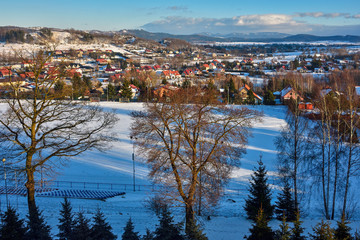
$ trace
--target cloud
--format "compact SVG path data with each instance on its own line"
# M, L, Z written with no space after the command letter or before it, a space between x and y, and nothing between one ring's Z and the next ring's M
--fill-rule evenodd
M167 8L168 10L177 11L188 11L188 8L184 6L171 6Z
M296 24L296 22L292 20L292 17L288 15L282 14L266 14L262 15L248 15L235 17L232 19L236 20L236 25L240 26L253 25L272 25L287 24L285 23L292 24Z
M296 16L283 14L258 14L254 15L249 15L237 16L229 18L195 18L176 16L169 16L159 20L148 23L142 26L143 29L153 32L164 32L176 34L190 34L207 32L223 34L237 32L241 33L268 32L276 32L292 34L304 33L322 35L335 34L339 34L343 35L347 34L354 35L359 35L360 31L359 25L327 26L329 25L313 24L307 23L303 21L296 20ZM333 13L329 14L320 13L298 13L297 16L306 17L304 15L322 17L335 17L341 15Z
M319 18L341 18L341 17L349 19L358 19L360 18L360 14L352 15L348 13L340 13L336 12L332 13L316 12L301 12L293 15L293 17L298 17L302 18L306 17Z

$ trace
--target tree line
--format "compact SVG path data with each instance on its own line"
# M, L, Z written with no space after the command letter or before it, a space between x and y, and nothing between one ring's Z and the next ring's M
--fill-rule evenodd
M249 230L250 234L243 238L250 240L303 240L307 239L320 240L355 240L360 239L360 235L357 231L353 236L351 233L351 229L349 226L349 222L343 216L337 223L336 228L331 227L330 222L322 221L312 228L312 232L307 236L305 235L300 218L300 214L301 212L293 197L292 192L287 181L283 185L281 192L278 196L274 206L272 203L271 195L271 190L268 183L267 171L263 163L260 158L258 166L254 171L251 177L248 198L246 199L244 208L248 218L254 222L252 226ZM278 230L273 230L268 226L268 222L272 219L274 214L275 214L276 219L281 220L281 223ZM292 226L291 228L288 222L292 222Z
M27 220L21 219L15 209L9 205L6 211L1 215L0 236L1 240L50 240L54 238L62 240L114 240L118 238L113 232L113 230L100 208L97 209L91 220L86 217L82 211L73 214L72 205L66 197L61 204L60 215L58 219L58 234L52 237L51 228L47 223L42 213L38 208L35 215L27 215ZM153 232L148 229L142 237L136 230L130 217L123 229L122 240L189 240L193 239L206 240L206 236L200 230L192 231L189 235L182 234L182 228L180 223L175 223L171 214L167 207L162 207L157 215L159 222Z

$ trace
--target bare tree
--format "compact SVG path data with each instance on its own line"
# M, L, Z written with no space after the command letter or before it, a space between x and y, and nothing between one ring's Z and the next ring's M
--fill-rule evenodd
M345 119L345 131L346 143L347 154L346 173L345 186L342 213L342 218L346 218L347 214L346 209L347 211L348 198L350 186L350 178L356 174L354 173L358 170L360 157L359 139L357 135L357 130L360 125L360 118L358 113L359 99L355 92L354 83L352 80L348 85L346 89L346 94L348 98L348 104L347 119Z
M145 111L132 113L133 121L130 134L137 137L137 146L151 167L150 177L156 182L164 184L165 188L171 192L173 197L184 205L186 222L185 231L190 232L194 220L194 206L198 197L197 190L201 181L202 194L205 189L220 193L222 188L229 176L232 166L239 164L239 158L244 152L249 130L254 120L258 120L262 116L259 112L240 107L236 108L227 107L218 103L213 92L204 92L199 89L190 88L186 90L181 90L170 97L164 102L145 103Z
M53 86L64 76L56 64L52 63L50 68L45 66L51 62L52 56L42 51L33 54L32 58L25 61L32 63L28 66L34 74L33 84L33 91L24 93L17 79L10 81L11 90L4 101L8 109L2 112L0 120L0 138L2 148L8 150L14 166L18 166L26 174L26 182L28 206L30 215L36 212L35 193L36 173L46 164L53 166L59 164L61 160L78 155L83 152L93 148L101 148L108 139L105 131L114 125L117 119L113 113L109 112L104 112L97 106L84 104L86 102L76 102L69 100L65 100L66 95L61 91L54 91Z
M308 123L308 119L306 119L302 116L298 106L299 100L291 100L289 103L289 109L286 118L287 125L282 130L280 136L276 138L275 143L276 147L279 152L278 156L279 164L279 172L283 177L288 178L292 180L292 184L294 195L295 206L298 211L299 209L299 170L301 166L304 162L309 156L309 145L307 139Z

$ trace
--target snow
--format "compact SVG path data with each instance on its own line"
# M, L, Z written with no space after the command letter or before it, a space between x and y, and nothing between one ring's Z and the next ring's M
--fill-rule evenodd
M292 42L288 41L290 42L222 42L206 43L208 42L202 43L200 42L195 44L200 45L220 46L236 46L255 45L271 45L275 44L290 45L307 45L318 46L322 45L329 46L338 45L342 45L355 46L360 44L360 43L356 42L336 41L323 41L303 42Z
M52 180L65 181L111 184L128 187L120 191L126 191L125 195L108 198L104 201L98 200L70 199L74 212L81 210L85 212L85 216L91 218L99 206L112 226L114 233L121 237L127 220L130 216L135 225L135 230L144 235L147 227L153 231L157 222L156 217L149 209L145 207L148 200L152 195L150 188L151 183L147 178L148 168L135 153L135 164L137 189L133 193L132 184L133 165L132 158L133 147L129 135L129 127L131 123L130 112L134 110L140 110L144 108L141 103L100 102L100 105L107 111L114 109L120 120L114 128L117 135L117 141L113 141L106 152L91 151L70 160L67 165L57 169L58 174ZM244 200L247 195L248 180L261 155L264 163L269 171L269 182L274 188L273 198L274 202L277 193L276 170L276 160L277 152L273 141L279 134L285 123L286 108L282 106L252 106L250 108L264 112L263 121L255 123L252 132L252 136L249 140L246 154L241 160L241 166L233 171L224 195L219 204L212 213L206 213L204 217L199 217L198 221L202 224L209 239L227 239L241 239L248 231L251 226L251 222L245 219ZM52 227L52 233L57 235L57 228L61 198L37 196L37 203L43 211L47 221ZM321 220L320 208L315 205L310 210L305 209L307 214L304 225L306 229L305 233L311 232L311 227ZM23 218L27 213L26 197L15 195L9 195L10 203L18 209ZM174 208L175 221L184 221L183 208ZM3 193L0 197L2 212L5 208L5 196ZM279 221L273 220L269 223L274 229L278 229ZM355 221L352 225L354 232L359 223ZM207 215L211 215L211 220L207 220ZM0 183L3 187L4 180Z
M118 52L122 54L135 55L126 50L122 47L111 44L70 44L65 42L65 40L60 40L63 41L61 44L54 44L52 47L57 50L68 50L72 49L79 50L77 49L87 50L91 50L96 49L105 51L106 50L111 50L114 52ZM0 43L0 53L4 55L10 54L14 54L14 51L18 52L19 51L25 54L27 53L30 54L40 49L48 49L49 46L51 50L51 44L50 46L39 45L35 44L19 43ZM63 39L64 36L60 34L56 34L55 37L58 39ZM66 33L61 33L64 34Z

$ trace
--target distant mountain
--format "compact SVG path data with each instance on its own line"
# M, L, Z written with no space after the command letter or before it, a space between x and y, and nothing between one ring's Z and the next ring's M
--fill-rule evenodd
M332 41L351 42L360 42L360 36L349 35L343 36L340 35L336 36L319 36L304 34L296 34L298 35L294 35L283 38L282 41L288 41L305 42L324 41Z
M166 33L153 33L143 30L121 30L120 33L123 34L129 34L141 38L148 39L156 41L160 41L167 38L175 38L183 40L190 42L304 42L327 41L356 42L360 42L360 36L354 36L350 35L342 36L319 36L304 34L291 35L282 33L274 32L245 33L216 34L209 33L205 33L186 35L177 35Z
M186 35L177 35L166 33L153 33L143 30L132 29L130 30L121 30L120 33L122 34L126 34L133 35L140 38L148 39L156 41L160 41L164 39L171 38L179 39L184 40L190 42L194 42L207 41L211 42L220 41L224 41L222 40L224 39L215 37L202 35L198 34Z
M5 42L23 42L34 43L45 40L50 40L61 43L78 42L88 43L93 42L101 42L105 41L109 42L115 39L119 42L126 42L134 37L142 40L140 41L149 40L155 41L158 43L165 40L174 39L168 42L177 45L184 45L184 42L177 42L173 40L178 39L186 41L190 43L199 42L205 43L222 42L299 42L331 41L360 43L360 36L350 35L343 36L339 35L335 36L319 36L304 34L291 35L277 32L240 33L219 34L205 33L186 35L181 35L165 33L154 33L143 30L136 29L115 31L100 31L96 30L90 31L85 31L70 29L61 29L51 28L51 31L55 34L50 38L46 38L42 32L43 27L36 27L28 28L12 26L0 26L0 41Z
M256 33L236 33L222 34L216 33L218 34L208 33L202 33L199 35L204 35L214 37L226 38L237 39L269 39L267 38L273 39L284 38L292 35L288 34L275 32L258 32Z

